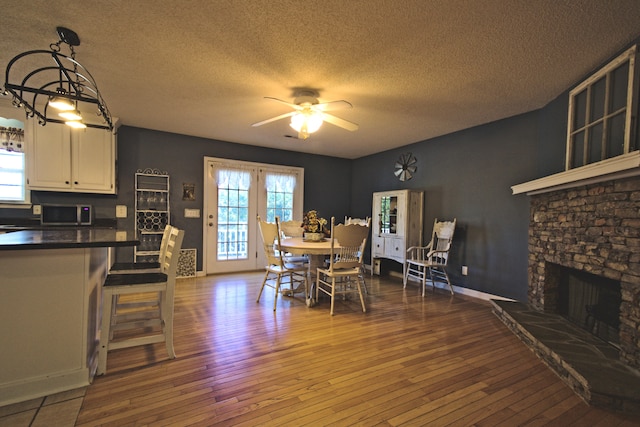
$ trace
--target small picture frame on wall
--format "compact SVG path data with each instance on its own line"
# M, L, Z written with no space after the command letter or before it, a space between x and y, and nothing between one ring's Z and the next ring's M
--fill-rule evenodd
M183 195L182 199L185 201L194 201L196 200L195 193L195 184L191 183L183 183Z

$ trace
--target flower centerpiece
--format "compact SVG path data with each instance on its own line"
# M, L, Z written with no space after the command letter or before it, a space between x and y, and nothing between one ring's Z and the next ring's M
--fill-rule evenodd
M304 240L319 241L325 238L325 225L327 224L327 220L318 216L317 210L310 210L304 214L302 226L304 230Z

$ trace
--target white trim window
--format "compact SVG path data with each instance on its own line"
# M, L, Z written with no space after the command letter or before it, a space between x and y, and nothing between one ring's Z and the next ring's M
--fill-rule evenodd
M14 205L30 203L30 193L27 188L26 181L26 157L24 147L24 123L18 120L2 117L0 117L0 204Z
M296 186L298 179L298 173L294 172L288 173L278 173L267 171L262 171L265 175L266 205L266 222L275 222L275 216L279 217L280 221L288 221L301 218L294 218L294 201L296 194Z
M570 92L569 101L567 147L565 166L567 170L576 168L626 154L638 149L634 128L637 108L638 71L635 66L636 46L634 45Z
M24 153L18 152L11 152L0 149L0 203L25 203L27 191L26 189L24 168L25 162L25 157Z

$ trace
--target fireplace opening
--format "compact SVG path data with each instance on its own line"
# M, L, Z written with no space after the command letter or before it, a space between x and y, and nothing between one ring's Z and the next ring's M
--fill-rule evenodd
M571 268L561 267L561 275L559 279L558 296L558 313L577 325L603 340L617 346L619 345L619 336L621 293L620 281L618 281Z

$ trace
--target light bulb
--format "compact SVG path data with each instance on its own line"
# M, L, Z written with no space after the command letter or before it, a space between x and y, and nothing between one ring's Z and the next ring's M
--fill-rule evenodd
M323 117L322 113L318 112L313 112L307 116L307 132L309 133L313 133L317 131L321 126L323 122Z
M68 99L58 96L53 96L55 97L51 97L49 101L49 105L57 109L62 111L66 111L75 110L76 108L72 102Z
M71 121L66 121L65 124L73 128L79 129L86 128L86 125L80 121L76 120L69 120Z
M58 114L61 117L69 121L78 121L82 120L82 116L78 110L71 110L69 111L64 111Z

